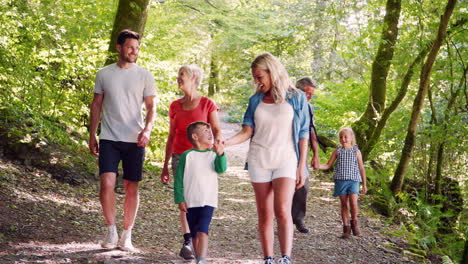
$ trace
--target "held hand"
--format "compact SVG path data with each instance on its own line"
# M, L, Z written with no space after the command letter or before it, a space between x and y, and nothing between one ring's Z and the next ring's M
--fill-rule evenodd
M215 140L214 144L213 149L217 154L218 155L220 156L224 154L224 144L222 140L218 139L216 140Z
M148 145L150 137L150 133L152 133L148 130L143 129L139 134L137 140L137 146L142 147L146 147Z
M296 174L296 189L299 189L304 186L306 176L303 169L299 169L298 167Z
M320 159L316 156L313 156L312 160L311 161L311 165L314 170L318 170L320 165L319 160Z
M365 183L362 187L362 194L366 194L367 192L367 187Z
M220 140L220 143L225 147L229 147L230 146L228 140L229 139L224 139L224 138Z
M164 167L162 170L160 177L161 178L161 182L164 184L168 184L170 179L170 177L169 172L167 167Z
M185 202L182 202L178 204L179 208L179 210L183 212L188 213L187 207Z
M95 135L92 135L91 137L90 135L89 146L90 153L96 156L99 156L99 145L98 143Z

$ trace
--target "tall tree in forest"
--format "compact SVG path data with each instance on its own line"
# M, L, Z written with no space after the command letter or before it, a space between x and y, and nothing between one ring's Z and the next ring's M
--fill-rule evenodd
M149 0L120 0L115 18L108 51L109 51L109 55L106 61L106 65L110 64L116 61L116 40L117 36L121 30L125 29L129 29L139 33L141 35L143 35L147 17L149 6Z
M378 124L381 116L385 108L387 88L387 78L393 57L394 53L394 49L398 35L398 24L401 11L401 0L388 0L386 4L386 12L383 25L382 34L382 38L376 55L372 65L372 71L369 97L366 110L360 118L360 119L353 124L353 128L356 134L357 143L363 150L363 158L366 159L370 151L366 146Z
M449 99L447 103L447 107L446 107L444 116L439 120L435 117L435 124L441 126L443 132L446 132L448 128L448 122L451 116L455 114L451 111L456 104L457 98L464 89L466 92L466 75L468 70L465 66L460 82L456 88L451 90ZM435 185L434 194L442 194L442 170L444 161L444 156L445 146L447 142L446 136L442 141L443 142L438 143L437 150L437 155Z
M408 167L408 164L412 155L413 149L415 143L418 121L427 91L428 91L431 75L431 71L439 50L445 38L448 24L451 16L456 4L457 0L448 0L444 13L441 18L437 35L433 43L421 72L418 92L413 103L413 108L405 142L400 160L391 183L391 189L394 194L396 194L400 192L402 188L405 173Z

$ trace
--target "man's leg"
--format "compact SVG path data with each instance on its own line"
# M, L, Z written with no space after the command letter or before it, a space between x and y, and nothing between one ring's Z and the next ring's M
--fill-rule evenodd
M115 225L115 197L114 190L116 177L116 173L111 172L101 173L100 182L100 200L103 212L106 222L108 226Z
M138 182L131 181L127 180L124 180L125 199L124 202L124 229L122 233L121 238L119 242L119 246L122 250L127 251L133 251L135 250L132 244L131 239L131 233L135 220L138 209L139 203Z
M115 224L115 197L114 190L116 177L116 173L110 172L106 172L101 174L100 179L100 200L103 212L104 217L106 221L108 228L106 236L101 246L105 248L112 248L116 246L118 240L118 236Z
M120 248L125 251L135 251L131 241L131 233L137 213L139 204L139 190L138 192L139 183L142 179L145 151L144 147L140 147L133 143L124 143L121 145L122 157L122 165L124 173L123 177L124 179L124 189L125 193L124 208L124 228L119 243Z
M309 231L306 227L304 222L305 214L306 214L307 196L309 189L309 177L307 177L305 181L304 186L299 189L295 191L293 198L292 209L292 216L293 222L296 226L297 230L302 233L308 233Z
M139 182L130 181L128 180L124 180L125 199L124 202L124 230L127 230L132 228L136 217L139 205L139 197L138 186Z

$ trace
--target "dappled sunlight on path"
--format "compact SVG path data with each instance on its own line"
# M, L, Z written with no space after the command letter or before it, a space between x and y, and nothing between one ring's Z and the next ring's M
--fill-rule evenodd
M5 175L0 182L0 263L87 263L91 264L156 263L168 263L193 264L195 261L184 261L178 255L182 241L178 217L179 211L173 201L173 186L160 184L159 175L154 173L146 173L140 187L140 207L133 231L133 243L139 252L130 253L115 249L102 249L97 241L102 237L105 226L98 200L96 184L75 187L56 182L47 174L39 170L27 171L21 166L5 160L0 160L0 176ZM399 249L395 249L392 245L403 245L401 241L385 234L388 227L376 216L370 217L371 213L364 211L359 215L362 226L362 236L344 240L340 238L342 228L339 213L339 200L331 196L333 183L314 176L310 183L306 223L311 233L303 234L294 231L294 243L292 255L295 264L388 263L418 263ZM213 264L238 263L248 264L261 263L262 255L257 232L257 220L255 199L248 175L244 168L248 147L248 142L225 149L228 160L228 170L219 177L219 207L215 212L210 229L209 256L208 261ZM223 134L226 138L240 130L240 125L221 122ZM117 194L117 227L121 232L123 195ZM275 257L280 255L278 241L275 241ZM359 199L366 200L366 195Z

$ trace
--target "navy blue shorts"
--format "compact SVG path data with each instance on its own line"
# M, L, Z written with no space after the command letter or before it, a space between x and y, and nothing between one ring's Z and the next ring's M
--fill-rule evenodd
M212 219L213 214L214 210L214 207L209 206L206 206L202 207L198 207L188 208L187 219L191 234L191 238L196 238L198 232L203 232L207 234L208 234L209 230L209 226Z
M335 183L333 196L339 196L353 194L358 194L359 196L359 186L360 182L347 180L336 180Z
M145 147L138 147L136 143L120 142L105 140L100 140L99 145L99 174L110 172L118 173L118 166L120 161L122 161L123 174L123 178L130 181L137 182L142 180L142 175L143 163L145 155Z

